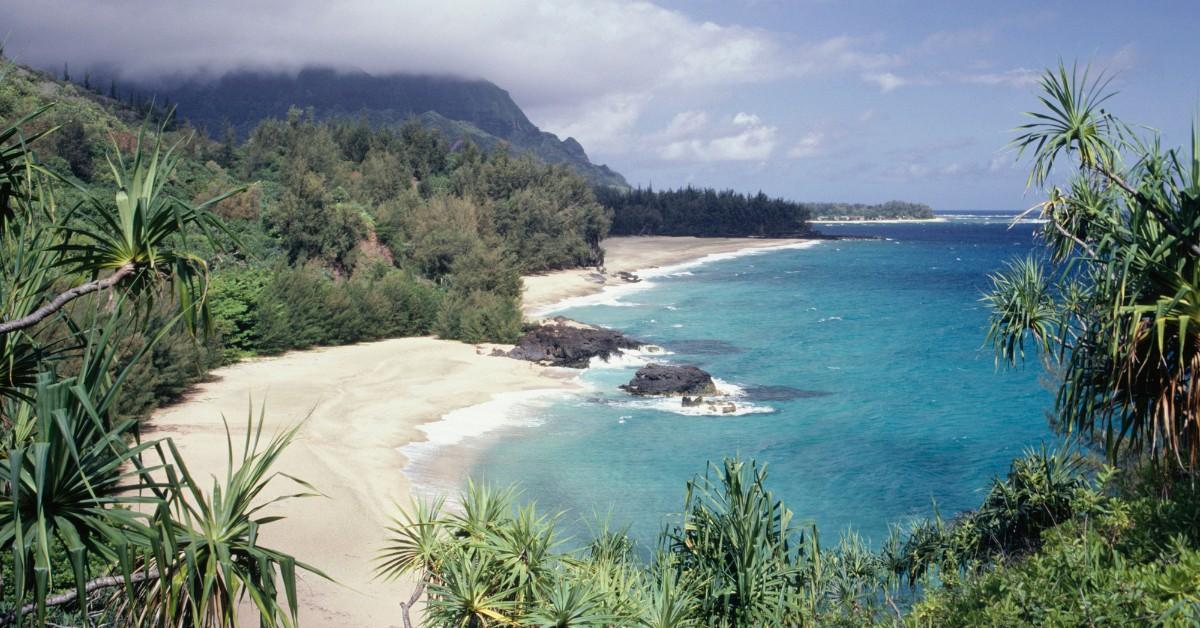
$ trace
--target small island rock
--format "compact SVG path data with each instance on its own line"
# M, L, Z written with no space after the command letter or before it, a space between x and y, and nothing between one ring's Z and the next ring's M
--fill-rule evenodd
M652 363L640 368L630 382L620 387L631 394L649 396L655 395L672 396L678 395L691 396L702 396L720 394L710 374L695 366L656 364Z
M579 368L587 368L593 356L607 360L625 351L642 347L641 343L613 330L578 323L561 317L528 330L518 341L515 347L505 355L509 357L535 362L546 365Z

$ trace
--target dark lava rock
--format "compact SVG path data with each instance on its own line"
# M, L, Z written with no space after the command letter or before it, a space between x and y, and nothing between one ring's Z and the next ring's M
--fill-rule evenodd
M637 371L633 379L627 384L619 388L636 395L658 395L667 396L676 395L701 396L719 394L710 374L695 366L655 364L648 364Z
M620 354L622 350L640 348L643 344L616 331L581 324L559 317L550 322L543 324L528 331L517 342L515 348L508 352L506 356L553 366L560 366L586 369L592 357L600 357L605 360Z

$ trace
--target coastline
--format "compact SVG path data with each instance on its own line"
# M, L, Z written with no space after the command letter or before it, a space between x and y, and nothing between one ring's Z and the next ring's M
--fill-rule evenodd
M527 419L529 405L584 389L578 370L546 367L491 355L491 347L427 338L406 338L297 352L238 363L213 371L213 380L196 386L183 402L156 411L147 425L154 436L172 436L194 475L201 479L225 473L226 445L222 415L228 419L235 443L245 432L245 415L251 403L256 417L265 404L265 434L271 434L304 421L295 441L274 469L309 481L324 497L290 500L269 510L287 518L263 530L263 543L293 554L332 575L336 583L301 574L301 621L313 626L399 625L398 601L411 595L413 582L377 582L373 577L374 559L397 508L407 508L416 486L439 491L455 489L493 433ZM608 263L602 274L596 269L570 270L526 278L526 316L572 306L581 300L619 298L622 291L653 288L649 278L671 274L699 264L779 249L809 247L817 241L796 239L633 237L605 240ZM278 478L263 498L294 492L295 486ZM617 273L635 273L643 280L629 283Z
M603 272L594 268L566 270L524 277L523 309L527 318L536 319L561 309L587 304L585 299L609 292L635 291L652 287L645 279L668 274L673 268L682 271L685 267L745 255L780 249L812 246L819 241L810 239L708 238L664 236L626 236L606 239L602 245L606 253ZM644 281L634 283L621 278L622 274L635 275Z
M950 218L942 216L936 216L932 218L898 218L876 219L861 218L845 219L813 219L808 222L814 225L827 225L832 226L837 225L860 224L892 224L915 223L933 223L948 222Z

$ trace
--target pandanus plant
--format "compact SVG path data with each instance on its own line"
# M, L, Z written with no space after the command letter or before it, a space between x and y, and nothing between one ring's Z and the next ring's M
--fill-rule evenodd
M1122 450L1194 470L1200 463L1200 243L1200 135L1193 124L1190 151L1162 149L1157 135L1142 137L1102 107L1111 96L1106 79L1062 66L1042 77L1042 111L1034 112L1013 143L1019 152L1034 155L1030 185L1046 185L1063 159L1070 160L1073 177L1067 187L1048 190L1048 200L1035 207L1046 221L1044 235L1049 251L1047 265L1029 259L995 276L992 291L985 298L992 311L990 335L999 359L1012 365L1022 359L1024 340L1031 339L1063 375L1056 399L1056 420L1063 429L1103 443L1114 460Z
M239 463L235 465L232 441L225 480L204 492L170 440L142 442L135 421L119 419L112 409L130 371L174 325L184 320L194 328L203 321L207 264L190 250L189 234L196 230L208 237L221 225L207 208L225 195L197 207L167 196L164 188L178 161L177 145L163 151L160 134L147 143L143 127L133 159L109 161L118 187L110 202L85 190L86 203L61 212L56 204L56 185L69 183L36 164L28 145L40 135L24 135L19 129L41 111L0 132L0 409L4 452L0 462L0 552L9 558L13 582L4 582L4 591L18 606L0 617L0 625L21 624L28 613L45 625L50 607L74 603L87 618L90 596L102 589L118 589L117 602L106 607L126 625L234 626L239 601L250 598L264 625L295 625L298 614L296 571L316 569L259 543L260 529L279 518L261 510L277 500L262 502L264 488L280 475L269 471L296 433L292 429L261 445L261 416L256 430L248 428ZM120 334L136 332L121 315L130 306L149 307L167 285L175 286L178 314L120 368L115 358ZM62 316L69 338L48 340L40 327L82 297L103 291L114 294L107 304L84 298L74 306L89 308L94 326L80 329L72 316ZM70 570L71 590L49 595L63 568ZM66 354L78 359L73 373L63 374L52 359ZM66 552L67 566L55 558L59 550Z

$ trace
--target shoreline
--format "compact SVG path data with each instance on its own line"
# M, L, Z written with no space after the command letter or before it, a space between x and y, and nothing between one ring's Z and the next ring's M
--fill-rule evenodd
M527 318L536 320L556 311L588 304L588 299L607 293L611 295L637 291L654 287L647 279L682 271L692 266L775 250L813 246L821 240L806 238L710 238L659 236L626 236L606 239L602 245L607 253L603 268L571 269L524 277L523 310ZM623 279L622 275L638 277L641 281L633 282Z
M938 223L951 221L948 217L941 216L937 216L932 218L903 218L869 219L864 218L858 219L813 219L809 220L809 224L822 225L871 224L893 224L916 223Z
M472 463L505 430L528 420L530 406L586 390L580 378L584 370L548 367L491 355L491 347L423 337L322 348L244 361L212 371L213 379L195 386L181 402L156 411L146 425L157 436L172 436L196 478L224 475L226 450L222 415L228 418L234 441L246 432L245 414L252 403L256 419L265 401L265 434L271 434L304 421L295 441L273 469L308 481L326 497L297 499L270 507L269 513L287 518L263 529L263 544L288 552L328 573L338 583L300 574L301 621L314 626L399 625L397 600L409 597L414 583L375 581L372 566L397 508L406 508L412 497L459 488ZM653 288L651 280L709 262L782 249L814 246L817 240L785 239L636 237L605 240L609 265L604 269L575 269L527 278L525 314L570 308L581 299L618 299L622 292ZM275 480L262 497L266 500L295 490L287 481ZM634 283L621 279L619 273L636 273L642 280Z
M271 469L305 480L324 496L290 500L270 507L264 513L286 518L262 529L262 544L293 554L337 579L337 583L298 573L302 624L324 626L398 626L400 610L394 601L411 596L413 582L386 582L374 579L375 556L383 546L391 517L411 502L413 482L403 469L410 463L400 448L428 437L423 427L461 409L489 403L498 396L568 390L576 386L574 372L488 355L474 345L419 336L312 350L241 362L213 371L213 380L196 386L185 401L156 411L146 427L156 437L172 437L194 476L206 487L225 473L226 443L222 416L228 419L235 446L246 431L246 413L251 407L256 420L263 409L265 437L302 422L297 438ZM277 477L260 498L264 501L296 491L295 484ZM467 457L445 457L465 474Z

